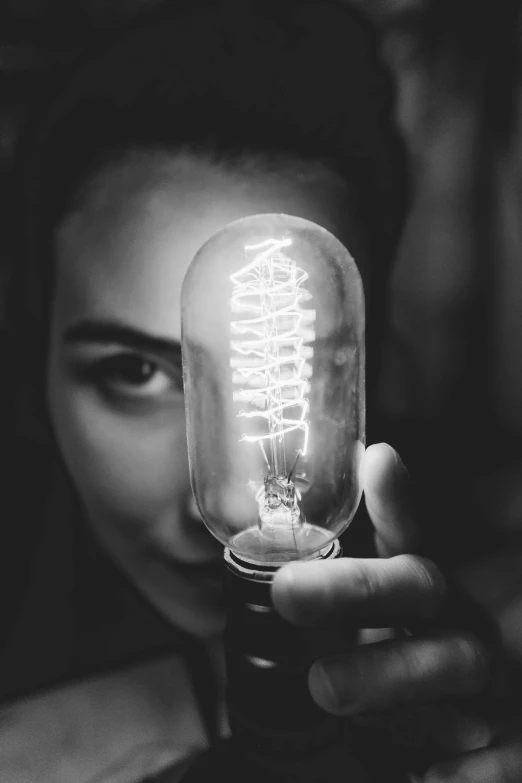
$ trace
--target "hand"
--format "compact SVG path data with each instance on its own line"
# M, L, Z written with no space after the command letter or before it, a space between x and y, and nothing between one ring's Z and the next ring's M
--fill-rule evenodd
M374 528L378 558L291 563L281 568L274 579L273 598L276 608L289 621L306 626L347 623L365 628L361 645L349 648L345 653L316 661L310 670L309 683L313 699L327 711L359 721L380 713L389 716L388 727L404 726L405 716L413 716L416 730L431 749L433 763L420 779L425 783L509 783L522 781L522 725L507 720L511 709L493 673L499 657L487 625L463 610L459 617L458 607L466 607L465 597L460 596L433 562L413 554L417 545L417 532L408 496L408 474L395 451L383 443L368 448L365 461L364 488L367 508ZM409 629L397 634L383 628Z

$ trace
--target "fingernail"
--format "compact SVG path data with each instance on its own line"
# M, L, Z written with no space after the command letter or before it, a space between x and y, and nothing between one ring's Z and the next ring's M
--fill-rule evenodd
M284 566L274 579L272 593L275 605L285 618L303 625L314 625L323 619L328 597L328 582L320 563L293 563Z
M458 775L459 767L458 763L451 761L438 764L430 769L423 780L423 783L449 783Z
M391 455L394 461L394 464L397 465L399 458L398 454L394 448L389 444L385 442L384 443L384 444Z
M329 712L339 716L351 716L357 712L356 706L350 697L350 689L348 686L345 667L342 667L342 677L340 681L336 678L329 665L318 661L311 667L309 675L309 687L313 698L320 707ZM340 685L342 685L342 700L340 697ZM333 662L333 667L335 670L335 662Z
M331 679L323 664L319 663L315 663L310 669L309 678L309 685L312 696L319 706L327 711L334 712L341 706Z
M409 478L410 476L409 472L402 459L398 453L393 447L388 444L386 444L392 454L394 463L394 471L397 477L402 478Z

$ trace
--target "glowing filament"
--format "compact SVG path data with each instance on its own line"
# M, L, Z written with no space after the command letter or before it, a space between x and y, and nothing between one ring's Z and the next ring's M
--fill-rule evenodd
M311 295L303 286L309 275L281 250L291 245L291 239L269 239L261 243L244 247L248 259L251 253L254 258L243 268L231 276L234 287L231 299L231 312L247 316L231 322L231 330L233 335L231 365L234 370L233 381L242 387L234 392L234 400L249 403L250 409L239 411L239 417L266 421L266 432L253 435L243 434L241 440L259 443L268 462L272 474L278 476L286 475L284 437L292 432L302 431L302 445L298 452L304 455L307 449L309 429L307 418L309 405L305 395L309 389L308 379L312 373L311 364L306 360L312 357L313 349L305 344L314 340L313 322L316 314L313 310L302 308L301 303L311 299ZM263 444L266 440L270 448L270 460L266 454Z

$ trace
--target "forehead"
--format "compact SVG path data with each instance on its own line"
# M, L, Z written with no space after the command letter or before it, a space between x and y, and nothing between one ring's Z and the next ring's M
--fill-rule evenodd
M77 319L117 319L148 332L175 339L180 337L180 297L183 278L196 251L215 233L228 223L241 217L264 212L281 212L307 218L329 229L352 251L356 240L350 227L350 201L346 188L323 168L273 171L223 167L203 158L187 154L169 159L152 157L132 160L99 174L87 190L82 206L63 222L58 232L54 314L65 327Z

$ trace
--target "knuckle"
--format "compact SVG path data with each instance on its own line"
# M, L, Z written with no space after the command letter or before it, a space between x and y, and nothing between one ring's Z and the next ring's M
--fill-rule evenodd
M459 637L455 641L457 647L460 664L459 669L460 681L466 694L471 694L476 693L485 687L489 679L491 662L490 657L487 651L477 638L470 634Z
M424 671L431 669L429 658L426 654L426 646L420 641L415 643L407 643L399 647L401 667L405 676L405 681L415 683L422 679Z
M500 783L519 783L522 778L522 748L517 742L517 747L506 748L504 752L500 751L497 753L498 765L500 769L500 775L499 779Z
M353 560L350 565L350 583L356 594L359 599L364 602L368 601L374 597L376 588L374 581L368 569L363 564Z
M512 755L507 748L501 747L494 750L490 748L453 761L439 763L429 770L423 779L423 783L487 783L519 783L522 779L522 760L519 752Z
M398 557L414 578L419 583L426 594L431 596L434 602L434 608L439 608L446 599L448 591L448 586L445 578L440 570L433 562L426 558L413 555L400 555Z

